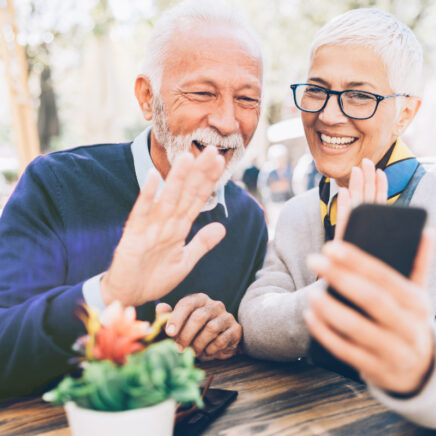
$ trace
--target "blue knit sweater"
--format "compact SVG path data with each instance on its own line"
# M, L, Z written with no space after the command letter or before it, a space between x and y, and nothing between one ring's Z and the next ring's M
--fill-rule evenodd
M72 356L71 345L85 330L73 312L83 298L82 287L86 280L108 269L115 248L120 240L124 223L139 193L130 144L103 144L62 151L40 157L30 164L21 178L0 219L0 397L18 396L34 392L46 386L52 380L70 370L68 359ZM221 222L226 228L226 238L200 261L184 281L162 300L173 306L184 295L205 291L211 298L223 301L228 311L236 315L239 303L249 284L253 281L256 270L262 266L267 240L267 233L263 212L247 194L230 181L225 187L225 198L228 214L227 219L220 203L211 211L201 213L194 223L187 240L189 241L200 228L213 221ZM138 318L151 320L154 315L154 305L150 303L137 308Z

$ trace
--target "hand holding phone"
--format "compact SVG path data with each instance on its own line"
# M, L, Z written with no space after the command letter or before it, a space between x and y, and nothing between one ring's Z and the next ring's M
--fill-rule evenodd
M386 206L365 204L358 207L352 211L345 233L344 240L352 243L391 266L407 277L410 275L426 217L426 212L422 209L408 207ZM308 356L313 362L355 379L359 379L358 371L337 359L333 356L315 340L311 340ZM363 310L346 299L333 288L329 287L328 292L343 303L366 315Z

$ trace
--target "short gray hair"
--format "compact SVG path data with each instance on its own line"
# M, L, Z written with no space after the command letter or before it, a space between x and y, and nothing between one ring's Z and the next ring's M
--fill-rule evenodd
M423 60L423 54L421 45L412 30L389 13L376 8L362 8L349 11L332 19L317 32L311 47L310 59L312 63L316 50L327 45L358 45L367 47L380 56L385 65L392 90L396 93L406 93L412 95L418 95L420 90Z
M184 29L188 30L193 24L204 23L212 25L226 25L241 30L247 34L254 44L253 46L259 51L259 58L263 61L263 53L261 41L257 34L253 31L244 15L239 11L218 0L185 0L174 7L165 11L157 22L151 34L148 44L145 60L143 66L143 72L150 80L153 91L159 93L162 79L163 65L168 53L175 32Z

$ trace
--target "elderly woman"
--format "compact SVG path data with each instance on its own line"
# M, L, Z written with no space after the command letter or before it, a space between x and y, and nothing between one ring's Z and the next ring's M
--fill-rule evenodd
M311 333L331 352L357 370L375 396L388 406L420 424L436 427L436 387L434 318L436 302L436 268L431 268L430 299L424 288L429 256L429 242L423 238L410 280L355 247L338 240L337 233L342 233L349 205L361 202L384 202L425 207L429 214L429 225L436 224L436 173L426 172L400 138L414 118L420 106L418 89L421 82L422 50L412 31L389 14L376 9L358 9L346 13L332 20L319 31L313 43L307 80L291 86L296 105L301 111L306 137L318 170L324 175L318 190L314 189L287 202L278 221L275 239L270 245L264 266L247 292L240 306L239 318L244 330L244 341L247 352L255 357L280 360L293 360L307 353ZM324 279L371 316L365 317L326 294ZM308 259L309 253L321 253Z

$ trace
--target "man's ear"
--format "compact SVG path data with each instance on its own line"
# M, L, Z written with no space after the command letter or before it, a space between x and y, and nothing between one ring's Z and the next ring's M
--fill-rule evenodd
M411 97L407 97L407 100L404 105L401 109L396 121L394 128L394 132L393 132L396 137L400 136L404 133L415 117L421 105L421 98L413 96Z
M139 105L144 117L148 121L152 119L153 97L153 92L151 84L149 78L143 75L139 75L135 82L135 95L137 99Z

